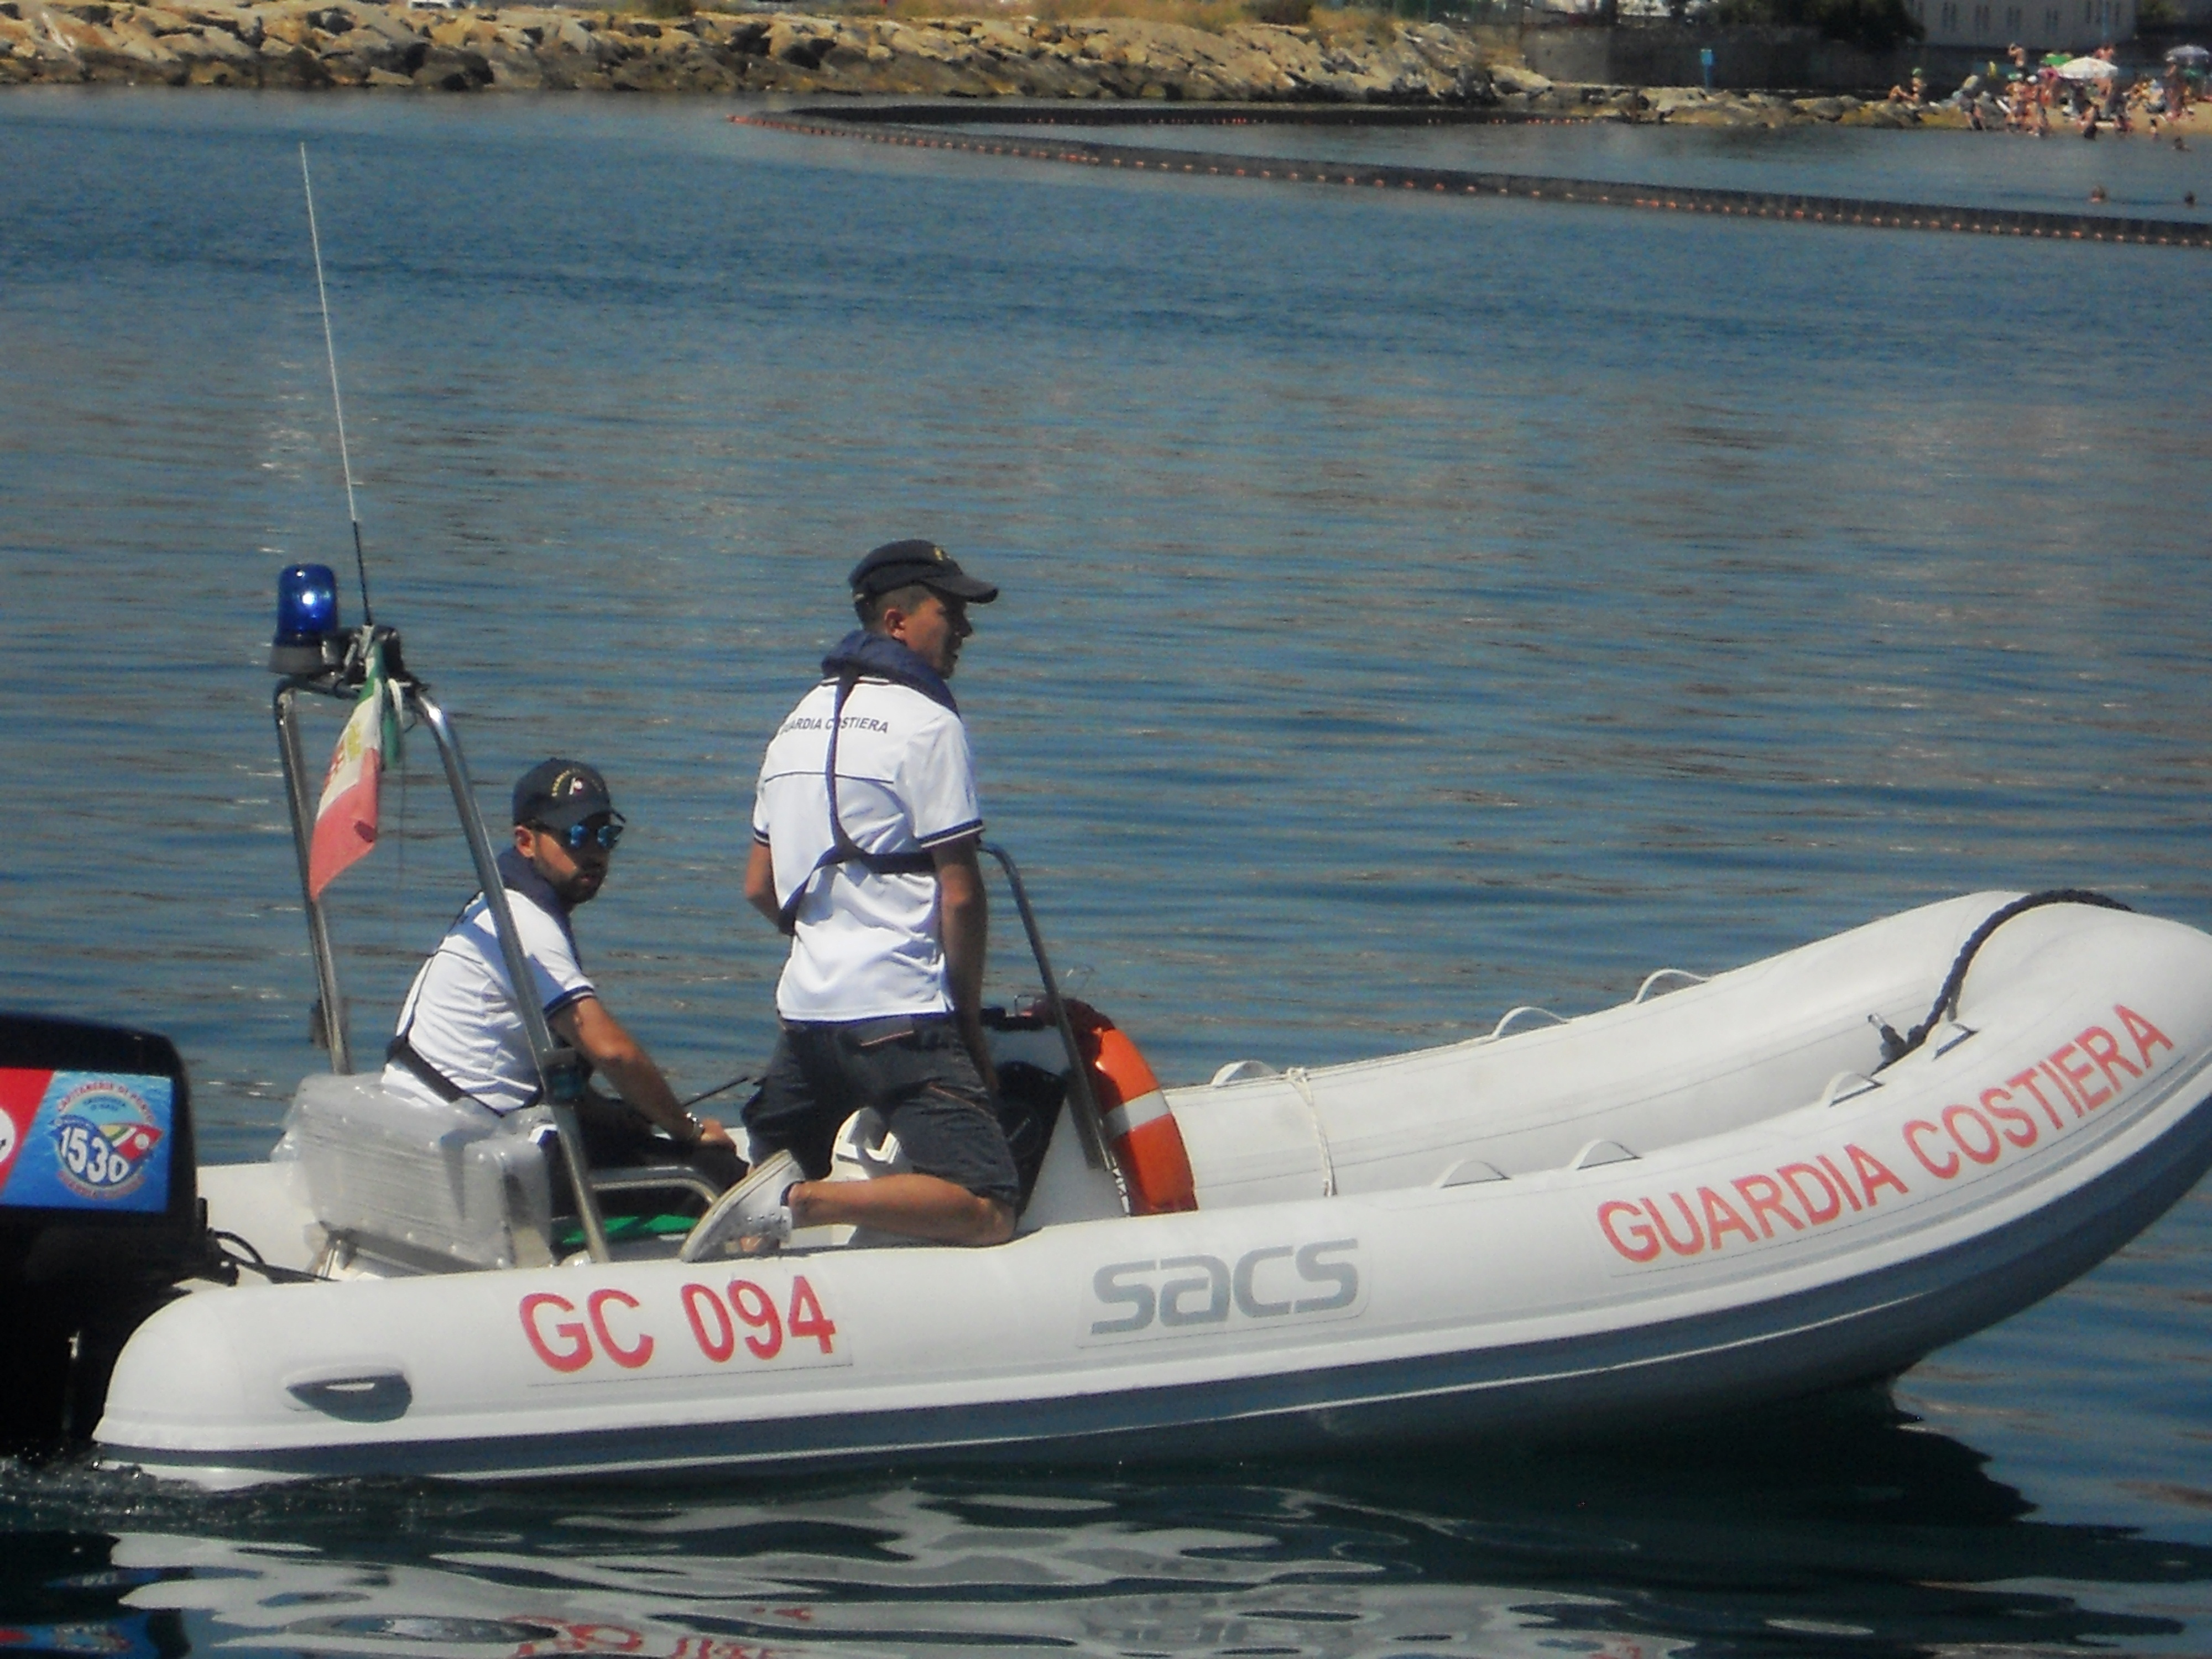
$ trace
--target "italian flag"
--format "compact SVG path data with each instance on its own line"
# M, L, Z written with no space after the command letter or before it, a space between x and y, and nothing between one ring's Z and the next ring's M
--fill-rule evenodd
M378 836L380 784L386 750L398 751L398 731L380 642L371 647L362 691L334 750L317 811L311 846L308 890L311 897L319 899L332 881L371 850Z

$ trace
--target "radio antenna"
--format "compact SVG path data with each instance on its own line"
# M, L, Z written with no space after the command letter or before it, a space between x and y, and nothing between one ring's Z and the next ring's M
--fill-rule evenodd
M374 618L369 597L361 530L345 428L319 234L313 198L307 145L303 140L300 145L300 157L321 313L353 542L365 623L374 626Z

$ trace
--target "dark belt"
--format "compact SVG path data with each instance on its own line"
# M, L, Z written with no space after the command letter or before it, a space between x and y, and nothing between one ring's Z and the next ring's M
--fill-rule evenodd
M875 1017L855 1021L798 1021L779 1018L780 1027L787 1034L832 1032L847 1036L858 1046L865 1048L919 1029L954 1023L955 1016L948 1012L927 1012L916 1013Z

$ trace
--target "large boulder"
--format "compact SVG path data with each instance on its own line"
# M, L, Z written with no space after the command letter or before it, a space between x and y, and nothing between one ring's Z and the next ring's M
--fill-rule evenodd
M265 87L296 89L319 89L334 84L319 54L302 46L288 43L274 36L266 36L261 45L260 84Z
M814 19L789 19L779 17L770 26L766 40L767 56L807 70L817 69L837 40L834 30Z
M112 62L125 81L182 85L189 78L190 65L164 39L148 29L142 15L119 20L107 33L109 46L95 54L100 59ZM171 40L180 31L169 31Z
M1512 65L1496 64L1490 66L1488 73L1491 83L1502 94L1540 94L1550 91L1554 84L1550 79L1532 70Z
M421 66L430 49L428 41L409 33L397 40L388 32L368 27L358 27L336 37L329 44L325 55L336 74L338 63L356 68L362 84L369 72L381 72L410 78Z
M204 33L228 33L248 46L258 47L264 37L263 22L258 9L251 6L236 6L207 3L173 3L168 9Z
M412 85L420 89L453 92L472 91L492 83L494 77L490 65L484 55L462 47L431 46L409 76Z
M161 45L189 64L222 64L240 74L251 70L256 84L262 58L258 47L226 29L211 27L165 37Z

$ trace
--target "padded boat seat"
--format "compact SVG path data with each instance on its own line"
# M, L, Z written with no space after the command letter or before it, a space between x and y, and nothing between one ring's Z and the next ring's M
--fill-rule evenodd
M546 1265L552 1261L550 1185L545 1156L531 1133L539 1121L524 1113L503 1119L468 1103L428 1103L386 1091L374 1076L319 1074L301 1081L273 1160L294 1165L295 1189L325 1231L362 1251L413 1270L432 1272Z
M434 1103L385 1090L374 1076L321 1074L303 1079L275 1158L295 1164L301 1197L325 1232L360 1252L416 1272L546 1265L564 1253L555 1218L573 1212L563 1161L550 1120L543 1112L520 1111L502 1119L466 1102ZM720 1188L688 1164L617 1165L590 1172L592 1190L622 1210L625 1195L658 1194L682 1206L679 1193L711 1206Z

